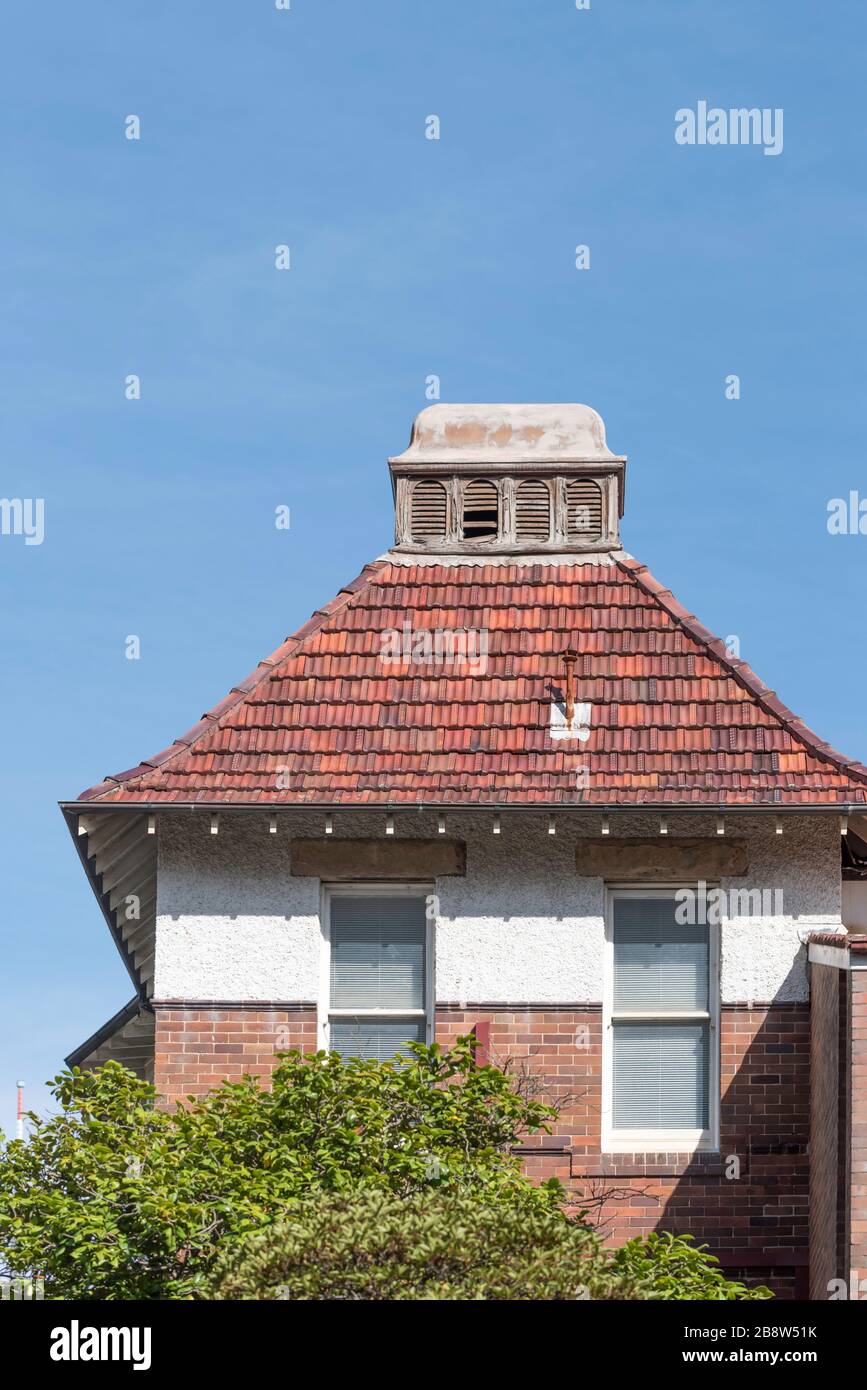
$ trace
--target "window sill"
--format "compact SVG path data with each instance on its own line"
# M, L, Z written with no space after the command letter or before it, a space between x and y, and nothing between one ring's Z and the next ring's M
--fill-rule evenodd
M719 1145L710 1134L693 1137L680 1136L672 1134L660 1134L646 1138L639 1136L621 1139L603 1140L599 1152L608 1157L616 1157L624 1154L637 1156L667 1154L685 1155L691 1157L698 1155L719 1153Z
M704 1149L687 1152L668 1150L591 1153L571 1153L571 1174L573 1178L676 1177L690 1176L710 1177L723 1176L725 1169L725 1159L719 1150Z

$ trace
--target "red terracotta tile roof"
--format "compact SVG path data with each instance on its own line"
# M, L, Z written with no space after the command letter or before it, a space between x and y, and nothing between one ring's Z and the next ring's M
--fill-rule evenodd
M817 932L810 934L807 944L825 946L858 954L867 954L867 934L857 933L830 933Z
M793 715L742 661L736 659L639 563L620 554L613 564L400 564L387 559L371 564L184 735L164 751L86 791L80 799L108 803L399 804L780 805L829 805L867 802L867 767L834 752ZM480 673L474 663L384 664L383 634L407 624L412 630L484 630L488 636L487 669ZM551 700L563 687L562 651L577 647L576 700L592 705L589 741L553 740L549 728Z

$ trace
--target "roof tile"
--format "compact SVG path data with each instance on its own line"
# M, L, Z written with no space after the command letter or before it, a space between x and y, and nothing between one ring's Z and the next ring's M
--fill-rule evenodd
M385 560L368 566L175 743L141 764L87 789L81 801L295 805L352 804L829 805L867 802L867 769L821 742L742 661L729 657L724 642L709 632L637 560L621 555L614 564L512 565L404 565ZM551 699L563 691L562 652L571 645L579 650L576 699L592 706L587 743L553 741L549 732ZM446 643L468 629L479 644L456 657ZM413 652L412 641L420 632L429 636L430 650ZM386 636L399 638L397 659L390 662ZM399 650L408 628L410 653Z

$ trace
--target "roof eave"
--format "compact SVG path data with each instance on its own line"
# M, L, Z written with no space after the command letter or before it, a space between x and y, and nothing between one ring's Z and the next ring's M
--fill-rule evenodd
M324 812L406 812L441 811L516 813L541 812L678 814L683 813L728 815L765 813L777 815L824 814L835 815L864 814L867 807L864 802L843 801L788 804L769 801L736 803L726 802L638 802L624 801L573 803L558 801L542 802L448 801L429 799L416 801L394 800L350 802L305 801L292 803L283 802L204 800L182 802L157 799L153 801L71 801L58 803L70 827L70 831L76 843L78 838L70 820L73 815L96 812L117 813L219 812L226 813L258 811L263 814L319 811ZM81 862L87 863L80 851Z
M124 966L137 992L135 998L145 1000L134 964L119 932L107 895L102 892L100 877L93 868L84 850L83 837L79 835L75 818L79 813L95 809L100 803L82 802L64 803L59 804L81 863ZM103 803L100 809L107 811L137 811L141 815L143 808L133 803Z
M75 1049L64 1060L67 1067L78 1066L109 1039L128 1023L150 1006L137 994L130 1000L111 1018Z

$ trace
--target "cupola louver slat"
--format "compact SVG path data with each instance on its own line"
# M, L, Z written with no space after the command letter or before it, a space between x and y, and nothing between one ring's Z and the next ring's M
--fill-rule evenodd
M547 542L550 536L551 516L551 506L550 493L547 484L540 480L528 480L519 485L516 493L515 514L515 532L517 541L534 541Z
M600 540L602 533L602 494L598 483L591 479L575 479L568 483L566 489L566 530L567 538L579 541L590 542Z
M411 519L412 536L414 541L426 542L445 539L447 531L447 495L444 486L435 480L417 482L412 494Z

